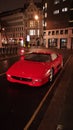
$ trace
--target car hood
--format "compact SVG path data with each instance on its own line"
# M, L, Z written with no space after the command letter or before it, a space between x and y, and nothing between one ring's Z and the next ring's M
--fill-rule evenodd
M37 78L38 77L39 78L45 74L47 70L47 64L42 62L43 63L39 62L41 63L37 62L25 61L26 60L22 61L23 60L16 62L13 66L12 64L12 68L11 66L10 68L7 72L8 74L18 76L27 77L31 78L29 77Z

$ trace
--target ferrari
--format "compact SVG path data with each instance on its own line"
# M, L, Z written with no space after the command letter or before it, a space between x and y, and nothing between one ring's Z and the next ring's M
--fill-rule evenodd
M35 87L39 87L45 84L49 81L50 83L53 79L53 78L59 71L63 66L63 59L62 55L55 52L51 50L47 49L38 49L34 50L33 48L33 50L28 53L27 53L18 60L20 61L17 61L7 70L6 75L8 81L18 83L25 84L29 86Z

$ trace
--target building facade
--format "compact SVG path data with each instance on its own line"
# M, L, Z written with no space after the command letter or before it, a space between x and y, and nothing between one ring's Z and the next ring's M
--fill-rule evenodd
M12 44L16 43L17 44L21 44L22 46L24 45L26 41L28 41L30 45L34 45L32 44L36 45L36 42L38 38L41 39L43 34L42 20L43 20L42 6L40 7L39 5L41 4L35 4L33 1L34 0L32 0L29 2L25 3L23 8L12 10L13 11L4 12L0 14L1 26L1 40L3 44Z
M48 0L44 0L43 2L43 6L44 22L44 31L43 36L44 34L44 40L46 44L46 47L50 47L63 48L73 49L73 0L50 0L52 1Z

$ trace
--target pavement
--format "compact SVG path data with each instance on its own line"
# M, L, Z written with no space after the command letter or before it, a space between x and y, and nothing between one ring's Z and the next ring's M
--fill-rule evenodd
M43 117L42 121L41 121L39 126L37 130L73 130L73 81L72 83L73 79L73 56L66 62L65 66L62 71L59 77L58 78L59 82L58 83L57 89L55 91L53 95L53 99L52 97L50 104L47 109Z

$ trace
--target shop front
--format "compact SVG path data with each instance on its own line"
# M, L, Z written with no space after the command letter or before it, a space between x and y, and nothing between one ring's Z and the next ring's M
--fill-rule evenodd
M60 41L60 48L67 48L67 38L61 38Z
M50 38L52 39L48 39L48 47L52 47L57 48L57 45L58 39L54 38Z

